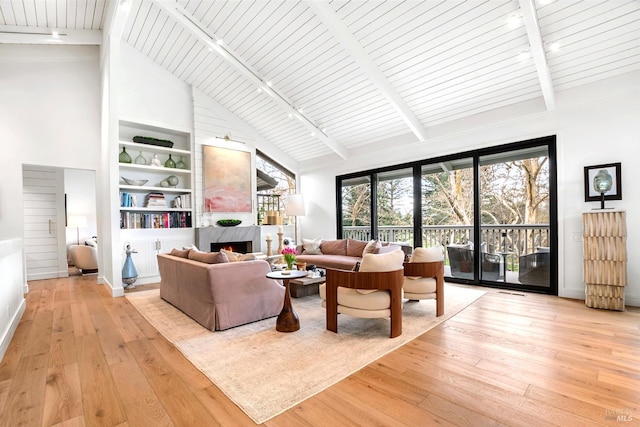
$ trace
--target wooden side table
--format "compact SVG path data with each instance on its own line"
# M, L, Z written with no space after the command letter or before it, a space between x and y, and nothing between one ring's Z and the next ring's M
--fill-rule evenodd
M584 280L586 284L585 303L587 307L624 311L625 307L624 289L627 283L626 223L625 212L621 210L597 210L583 213L584 265Z
M291 303L290 288L290 280L304 277L307 275L306 271L292 270L284 270L280 271L275 271L266 274L266 277L278 280L282 280L285 287L285 294L283 307L277 319L276 326L276 330L279 332L293 332L300 329L300 325L299 318Z

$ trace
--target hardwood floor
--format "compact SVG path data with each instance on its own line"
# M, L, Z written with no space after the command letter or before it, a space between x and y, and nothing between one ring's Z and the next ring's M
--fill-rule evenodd
M540 295L488 290L487 294L453 318L328 389L265 423L267 427L290 426L403 426L455 425L466 426L541 426L640 425L640 309L631 307L625 313L585 308L584 302ZM0 367L0 426L72 426L95 425L122 426L249 426L255 424L175 349L123 298L111 298L103 286L97 285L95 276L75 276L70 278L30 282L26 311Z

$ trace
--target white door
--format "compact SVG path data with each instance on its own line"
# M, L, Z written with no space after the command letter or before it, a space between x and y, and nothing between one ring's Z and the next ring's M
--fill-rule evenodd
M62 169L29 165L23 165L24 239L27 276L27 280L37 280L62 277L67 277L68 273L65 250L65 245L59 242L60 237L65 242L64 205L64 175Z

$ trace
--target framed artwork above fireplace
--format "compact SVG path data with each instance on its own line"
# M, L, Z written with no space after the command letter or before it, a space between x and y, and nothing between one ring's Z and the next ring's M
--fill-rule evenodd
M233 212L252 213L252 185L251 162L251 152L213 146L203 145L203 196L205 212Z

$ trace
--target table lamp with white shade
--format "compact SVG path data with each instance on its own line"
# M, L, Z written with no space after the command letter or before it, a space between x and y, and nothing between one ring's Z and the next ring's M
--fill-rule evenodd
M86 216L84 215L70 215L69 214L67 227L75 227L77 230L77 244L79 244L79 228L87 228L88 226L88 221Z
M295 194L289 194L287 198L286 216L293 216L295 224L295 234L294 239L297 245L298 232L297 229L297 217L305 215L304 199L302 194L297 193Z

